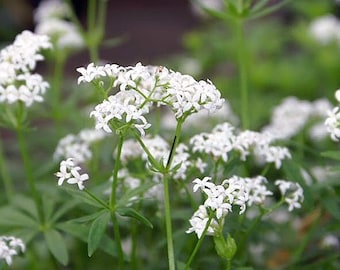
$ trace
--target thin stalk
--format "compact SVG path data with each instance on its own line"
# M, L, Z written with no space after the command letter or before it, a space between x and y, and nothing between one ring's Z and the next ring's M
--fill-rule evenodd
M96 0L90 0L88 1L87 12L87 25L86 42L89 50L90 56L91 61L95 63L99 63L99 57L98 48L100 41L98 36L100 29L96 27L96 15L97 13Z
M163 178L164 203L166 232L167 240L168 260L169 270L175 270L175 260L173 242L172 230L171 215L170 194L169 187L169 171L171 167L172 162L175 155L176 148L178 144L181 131L182 124L185 119L179 119L176 128L172 146L169 155L166 166L166 173L164 173Z
M209 227L212 220L212 217L209 217L209 220L207 222L203 232L201 236L197 242L187 262L186 263L184 270L188 270L194 258L197 253L203 242L203 240Z
M167 240L168 260L169 270L175 270L175 259L174 255L173 238L172 234L171 213L170 197L169 186L169 179L168 174L165 174L163 180L164 200L165 214L165 218L166 232Z
M1 140L0 141L0 166L1 176L3 180L4 188L6 196L8 202L10 201L14 193L14 187L12 179L8 171L5 160L4 153Z
M231 264L232 260L227 260L227 263L226 270L231 270Z
M28 182L31 195L32 196L36 206L40 223L42 224L44 223L44 219L42 205L41 198L36 188L36 187L33 175L33 171L31 165L31 161L30 163L31 158L28 153L25 138L24 133L21 127L18 127L16 130L19 142L20 149L22 158L24 164L25 172Z
M249 108L248 85L247 62L247 57L245 44L244 31L244 20L240 19L236 21L237 47L238 64L239 72L239 76L241 92L241 115L242 125L243 129L249 129L249 112L248 108Z
M118 261L120 269L123 270L125 269L124 258L124 254L121 243L120 231L118 221L115 212L116 204L116 200L118 181L118 173L120 166L120 162L123 144L124 140L124 136L120 133L117 149L117 153L116 157L115 164L112 175L113 175L112 189L109 203L112 214L111 215L113 226L116 244L117 245L118 257Z
M125 269L124 258L124 254L121 243L120 229L119 228L118 220L115 213L113 212L111 215L111 221L112 219L114 233L116 245L117 245L118 257L118 262L119 268L120 270L124 270Z
M58 132L60 131L61 109L62 86L63 70L66 58L66 57L63 52L57 49L56 53L54 69L54 73L52 83L52 112L52 116L56 124L56 128Z

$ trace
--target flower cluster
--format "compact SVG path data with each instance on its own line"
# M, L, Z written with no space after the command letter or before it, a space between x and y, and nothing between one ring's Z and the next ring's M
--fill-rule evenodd
M193 191L201 190L206 195L206 199L203 205L202 204L189 221L192 227L185 231L188 233L195 232L200 239L209 219L212 220L208 228L207 232L212 235L222 226L224 217L230 212L232 212L233 205L238 205L240 209L238 214L242 214L246 209L246 205L248 198L248 194L246 191L244 183L238 181L237 177L233 177L223 180L221 185L216 185L211 182L212 177L204 177L202 180L198 178L192 181L195 185L193 187ZM211 210L214 214L210 219L208 213Z
M340 137L340 90L337 90L335 93L336 100L338 101L339 105L335 107L331 110L328 110L328 116L326 120L325 119L325 124L328 132L329 132L332 139L332 140L337 141L339 141Z
M263 160L269 163L274 162L277 169L280 168L283 160L291 157L288 148L277 146L273 146L270 144L274 141L274 137L268 132L261 133L247 130L239 133L240 134L235 134L235 128L230 124L226 122L218 125L213 129L211 133L201 133L191 138L190 143L192 145L194 153L195 152L205 153L211 155L215 158L222 158L223 161L227 161L229 152L233 150L239 152L241 156L241 160L245 160L250 153L251 150L256 158L261 161Z
M222 183L217 185L211 182L212 177L205 177L202 179L196 178L194 181L193 191L201 190L206 198L204 202L194 214L189 221L192 227L187 230L187 233L195 232L200 239L209 219L211 222L207 230L207 235L212 235L219 230L220 230L224 223L223 219L227 214L233 210L233 206L237 205L239 208L239 214L243 214L247 207L254 205L264 205L266 198L274 193L267 189L267 179L263 176L258 176L251 178L248 177L244 178L235 175L227 179L223 180ZM301 186L297 183L290 182L283 180L278 180L274 182L278 186L285 201L289 205L288 210L291 211L296 208L300 208L304 198Z
M205 206L201 205L200 205L198 209L189 220L191 226L186 232L186 233L190 233L195 232L198 238L202 238L201 237L206 227L209 220L209 217L208 212ZM218 230L219 226L219 225L216 219L212 218L206 232L207 235L214 235L217 230Z
M59 0L49 0L47 1L42 1L38 7L35 11L34 17L36 24L35 33L47 35L52 38L51 39L55 47L61 49L67 49L80 48L84 46L84 41L77 28L73 23L68 20L71 14L70 7L66 3Z
M72 184L77 184L79 189L81 190L85 189L84 182L88 180L89 178L88 174L84 173L85 174L80 174L81 167L77 166L73 160L73 158L69 158L66 160L61 161L60 166L59 172L58 172L54 174L59 178L58 181L58 186L62 185L65 179L67 183Z
M301 208L301 202L302 204L304 198L303 191L302 187L298 184L300 183L291 182L283 180L276 180L275 183L278 187L282 196L287 204L289 205L288 210L291 211L296 208Z
M326 116L326 111L331 108L330 102L325 99L320 99L313 102L306 101L297 99L296 97L287 97L275 108L272 114L271 123L267 126L263 128L263 131L271 133L276 139L287 140L299 133L309 123L315 124L311 127L309 135L312 139L319 140L325 138L327 134L326 129L323 127L322 122ZM316 124L310 120L316 120Z
M16 255L20 252L25 252L25 245L23 241L19 238L18 238L11 236L0 236L0 261L5 260L8 265L11 265L13 260L12 257Z
M339 45L340 39L340 22L336 16L332 15L326 15L318 18L311 23L309 31L313 38L314 38L323 45L328 44L332 42L337 42Z
M119 86L119 91L115 95L111 95L100 104L97 105L90 115L94 117L96 121L96 129L103 129L107 132L112 132L112 130L130 124L139 130L141 135L145 135L145 129L151 127L145 116L153 105L166 105L173 111L177 119L185 117L204 109L210 112L213 112L222 107L224 101L220 93L210 81L197 81L189 75L183 75L179 72L175 72L164 67L144 66L139 63L134 66L122 67L115 64L102 66L96 66L92 63L85 68L83 67L76 69L81 75L78 79L78 83L83 82L90 82L103 79L107 77L113 80L112 86L115 87Z
M72 157L74 162L78 164L90 160L92 156L92 153L90 149L91 144L102 139L106 136L106 133L100 130L84 129L78 135L69 134L62 138L59 142L54 153L54 160L59 160L63 158Z
M41 50L51 48L51 44L47 36L35 34L25 29L21 34L17 35L14 42L0 51L0 103L4 102L11 104L20 101L24 103L27 107L31 106L35 102L43 102L43 97L42 96L50 85L38 74L32 74L31 71L35 68L37 61L43 60L43 56L39 53Z

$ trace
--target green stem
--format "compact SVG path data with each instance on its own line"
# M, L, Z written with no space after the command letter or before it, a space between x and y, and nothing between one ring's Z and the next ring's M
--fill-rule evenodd
M106 203L92 193L86 188L83 190L92 198L104 207L104 208L109 209L110 209Z
M167 240L168 260L169 270L175 270L175 261L173 243L172 231L171 216L170 196L169 189L169 178L167 174L165 174L164 177L163 181L164 195L165 218L166 232Z
M42 205L41 198L36 188L36 187L33 175L33 171L31 165L31 161L30 163L31 158L28 153L24 133L21 127L17 127L16 131L17 133L22 159L24 164L25 172L28 182L31 195L32 196L36 206L38 212L38 216L41 224L43 224L44 223L44 219Z
M5 161L4 153L1 140L0 141L0 168L1 174L3 181L6 197L8 202L10 201L14 193L14 189L13 182L8 171Z
M249 108L248 86L247 61L247 57L245 45L244 32L244 20L241 18L236 21L237 41L238 64L239 68L239 74L241 93L241 115L242 125L243 129L249 129L249 112L248 108Z
M55 61L54 72L51 88L52 102L52 116L56 124L56 129L58 133L61 129L60 128L61 112L62 112L60 108L61 107L62 87L61 87L63 79L63 70L66 58L66 56L64 52L57 49L55 57Z
M112 216L111 214L112 219L115 238L116 243L118 252L118 260L120 269L123 270L125 269L124 258L124 254L121 243L121 240L119 227L118 220L115 213L116 203L116 199L118 183L118 173L120 166L120 162L124 138L123 134L119 133L119 139L117 149L117 153L116 157L115 164L112 175L113 175L112 189L110 199L110 208L112 212Z
M181 131L182 123L183 125L184 118L178 120L173 141L170 151L166 166L166 173L164 173L163 178L164 202L166 233L167 238L168 260L169 270L175 270L175 260L173 242L172 230L171 215L170 194L169 189L169 172L175 153L179 140Z
M227 260L227 263L226 270L231 270L231 264L232 260Z
M203 240L210 225L212 220L212 217L209 217L209 220L207 222L203 232L201 236L197 242L186 264L184 270L188 270L194 258L197 253L203 242Z

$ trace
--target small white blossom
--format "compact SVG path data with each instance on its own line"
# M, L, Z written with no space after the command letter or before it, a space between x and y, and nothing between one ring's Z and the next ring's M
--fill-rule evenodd
M43 56L39 53L41 50L51 48L51 44L47 36L43 35L38 35L26 30L17 35L14 42L0 51L0 102L11 104L15 103L19 101L24 103L27 108L35 102L43 102L43 95L49 86L48 82L44 81L40 75L31 73L35 67L37 61L43 60Z
M68 159L61 161L60 166L59 172L58 172L54 174L59 178L58 181L58 186L62 185L64 181L65 181L70 184L77 184L79 189L81 190L85 189L84 182L88 180L89 178L88 174L84 173L85 174L81 174L78 172L82 169L80 167L75 165L73 158L68 158Z
M248 198L248 194L246 190L245 184L243 181L239 181L239 178L235 176L231 177L231 178L223 180L221 185L217 185L211 182L210 183L211 177L205 177L201 180L197 177L193 182L194 184L193 189L195 193L199 188L207 197L204 203L204 206L214 211L218 220L219 220L226 216L228 212L232 212L232 206L237 204L240 208L239 214L241 214L245 211Z
M186 233L190 233L195 232L198 238L202 238L201 237L206 227L209 220L209 215L208 217L207 209L202 205L200 205L198 209L189 220L191 226L186 232ZM214 235L214 234L219 226L216 220L212 219L207 229L206 234L209 235Z
M335 42L339 43L340 41L340 23L338 19L333 15L326 15L317 18L311 23L309 31L313 38L314 38L322 44L324 45L329 43L331 42Z
M339 103L337 106L332 109L328 109L327 112L328 117L326 118L325 123L326 128L328 133L330 133L331 138L335 141L339 141L340 139L340 110L339 112L340 105L340 101L338 101ZM340 99L340 90L337 90L335 94L335 96L337 100Z
M24 242L19 238L18 238L11 236L0 236L0 261L4 259L7 265L11 265L13 261L13 256L18 255L20 251L21 253L25 252L25 247L26 249Z
M304 198L303 191L303 190L299 183L291 182L283 180L276 180L274 184L278 186L282 196L287 204L288 204L288 210L291 211L296 208L301 208L301 202L302 204Z

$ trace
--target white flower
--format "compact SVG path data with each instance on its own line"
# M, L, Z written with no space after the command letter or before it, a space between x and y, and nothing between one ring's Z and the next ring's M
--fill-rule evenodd
M310 118L312 112L314 108L310 102L300 100L295 97L286 97L282 102L282 103L275 108L272 114L271 122L268 126L264 127L263 131L271 132L275 138L280 139L288 139L294 136L299 132L300 132Z
M212 182L209 181L211 181L211 177L204 177L202 180L198 178L196 178L196 179L192 181L195 185L193 187L193 191L195 192L199 189L204 190L202 189L207 188L209 189L215 186Z
M71 11L69 7L65 2L58 0L44 0L46 1L41 1L38 7L34 12L34 18L35 22L39 22L49 20L52 18L62 18L66 17L67 18L71 15Z
M202 238L201 237L206 227L209 220L209 215L208 217L207 209L202 205L200 205L198 209L189 220L191 226L186 232L186 233L190 233L195 232L198 238ZM206 233L208 235L214 235L215 232L217 227L219 226L216 220L212 219L209 226L208 227Z
M198 177L192 182L195 184L193 187L194 192L200 189L207 197L204 203L204 206L211 209L211 210L215 211L216 217L219 220L226 216L228 212L232 212L232 206L237 204L240 208L239 214L241 214L245 211L248 198L247 192L245 188L245 183L235 176L231 177L231 178L223 180L221 185L216 185L210 181L212 177L205 177L201 181Z
M14 255L18 255L18 252L25 252L25 245L23 241L19 238L18 238L11 236L0 236L0 261L5 260L7 264L7 265L11 265L13 260L12 258Z
M143 66L140 62L134 66L122 67L115 64L102 66L96 66L91 62L86 68L81 67L76 70L82 75L78 79L78 83L85 82L91 82L96 79L102 80L107 76L113 83L113 87L119 87L119 91L115 94L110 96L101 103L97 105L91 114L96 120L96 128L105 130L107 132L112 132L112 126L109 124L114 120L120 120L122 124L131 123L143 136L146 129L150 127L145 115L149 113L150 109L153 105L159 106L164 105L168 106L174 113L176 118L186 117L202 110L206 110L211 113L221 108L224 102L220 93L210 81L201 81L197 82L193 77L169 70L164 67Z
M80 67L76 69L81 75L78 79L78 84L80 84L82 82L90 82L99 77L103 77L107 75L103 67L99 66L95 66L94 63L90 63L86 68L82 67Z
M304 198L303 191L303 190L299 183L291 182L283 180L276 180L274 184L278 186L282 196L287 204L288 204L288 210L291 211L296 208L301 208L301 202L302 204Z
M34 102L43 102L43 95L49 86L49 84L38 74L31 74L31 72L35 67L37 61L43 60L43 56L39 53L42 49L46 49L51 47L48 37L43 35L38 35L26 30L17 35L14 42L0 51L0 102L4 102L11 104L21 101L27 107L31 106Z
M66 160L61 161L60 166L59 172L55 173L55 175L59 178L58 181L58 186L62 185L65 180L70 184L77 184L79 189L81 190L85 189L84 182L88 180L89 178L88 174L81 174L78 172L82 169L80 167L75 165L73 158L69 158Z
M209 154L216 158L222 158L222 160L227 161L228 159L228 154L233 148L233 141L235 140L235 136L233 133L234 127L228 123L224 123L216 126L211 133L202 133L194 136L190 139L190 143L193 147L193 152L199 152Z
M247 205L250 206L254 204L264 204L264 202L267 196L270 196L274 194L266 188L267 179L264 176L258 176L254 178L242 178L245 183L245 189L248 195Z
M224 3L223 5L223 0L190 0L192 10L194 14L204 18L207 17L207 12L206 14L205 8L218 11L222 10Z
M42 21L36 26L35 31L36 33L41 34L48 35L51 39L56 47L62 49L71 49L82 48L84 45L84 41L76 26L72 23L61 19L52 18L48 20Z
M322 44L327 44L333 41L338 42L340 41L340 23L337 18L333 15L326 15L318 18L311 23L309 31L314 38Z

